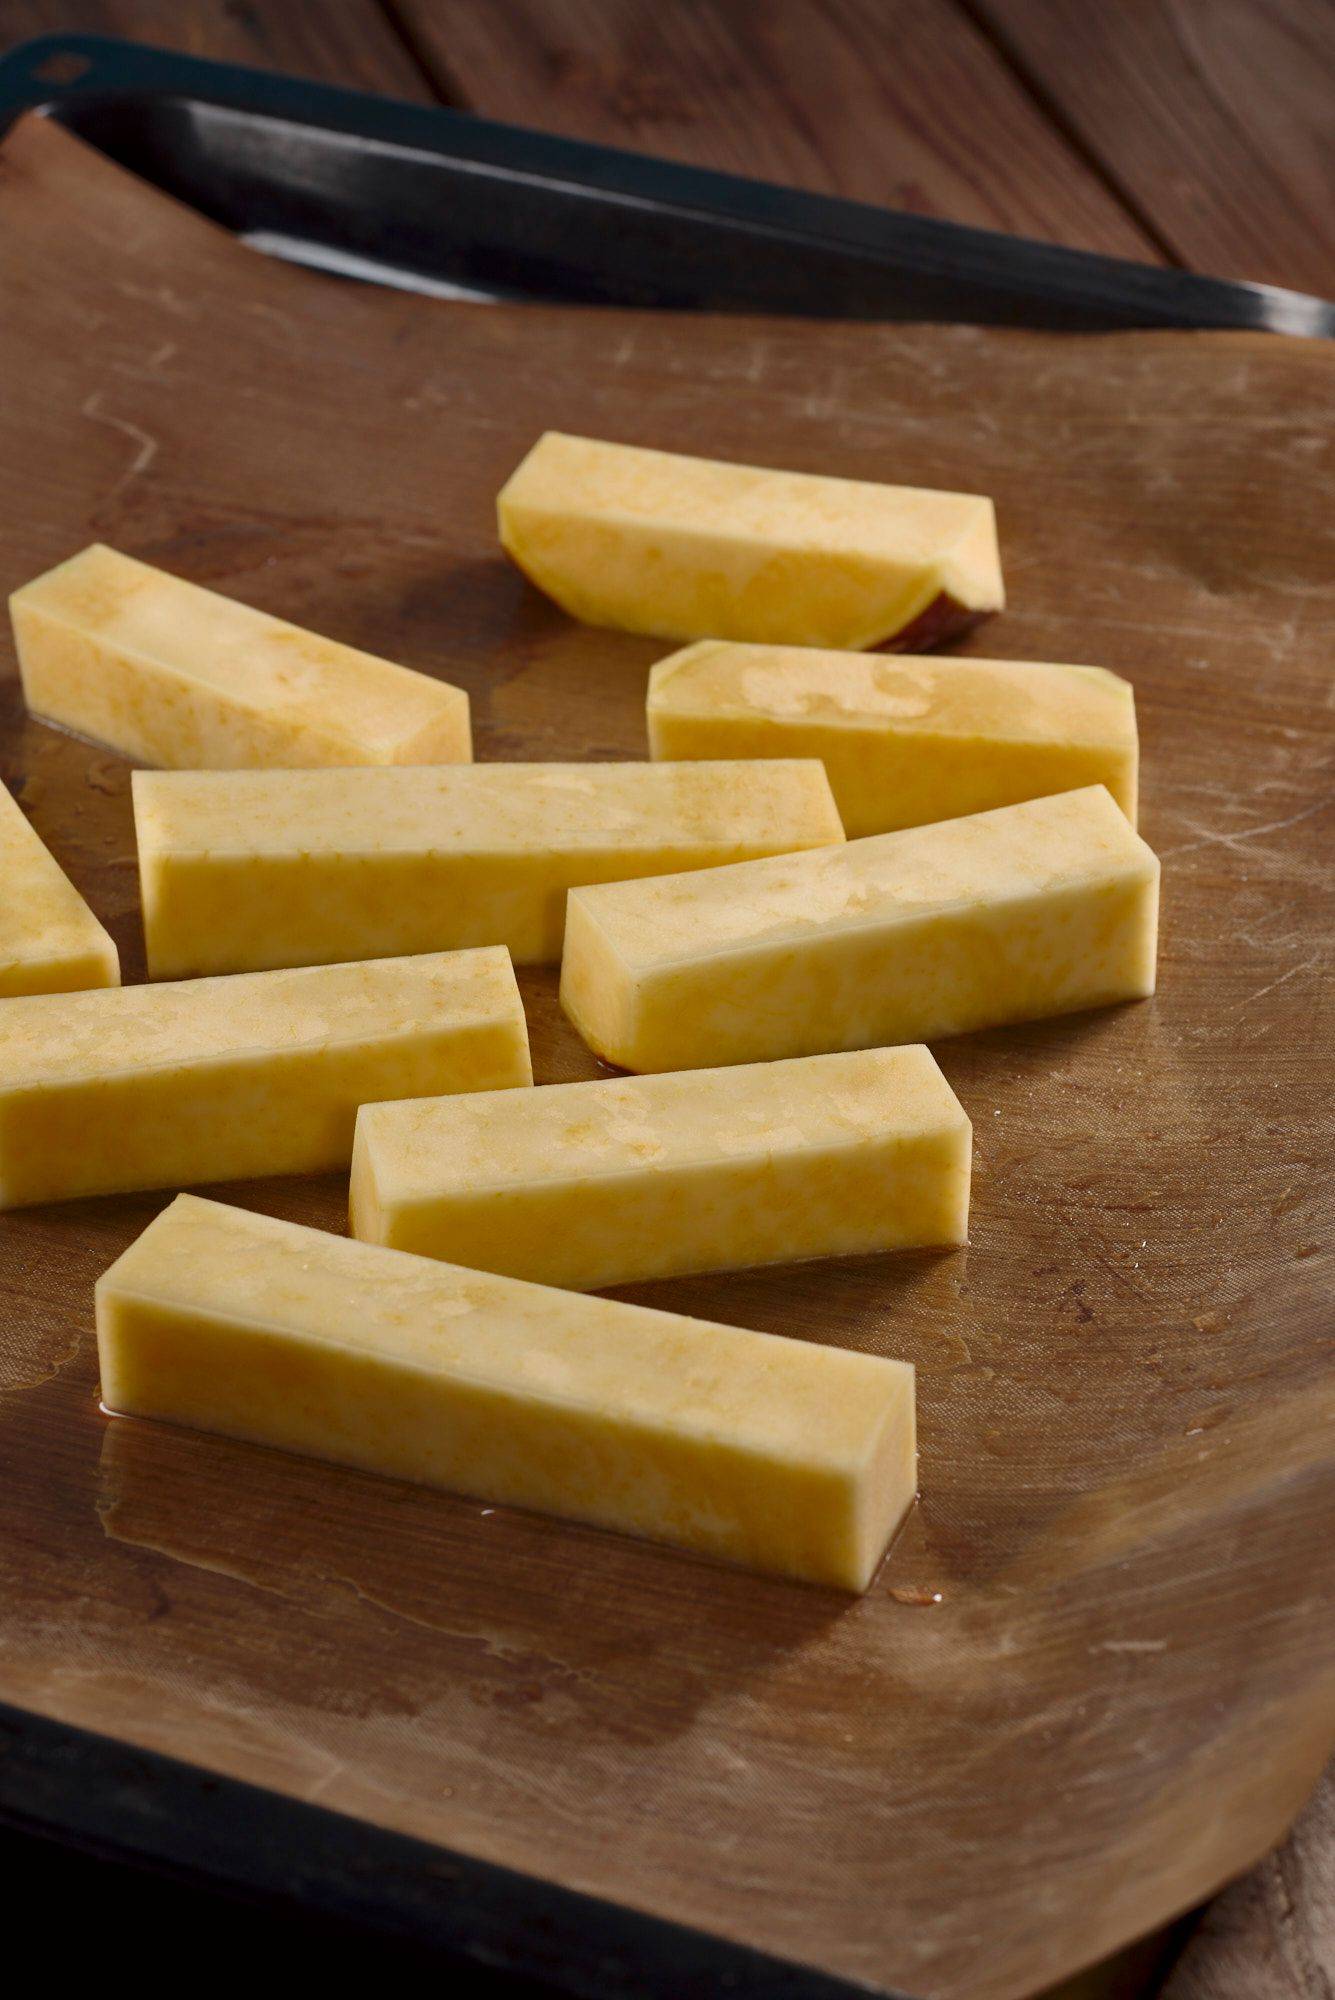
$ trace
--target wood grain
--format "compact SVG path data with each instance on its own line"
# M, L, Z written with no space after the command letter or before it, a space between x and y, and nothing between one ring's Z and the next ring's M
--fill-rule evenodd
M110 34L216 60L237 62L418 101L431 99L434 93L376 0L281 0L281 4L266 4L266 0L73 0L0 0L0 48L37 35L77 32Z
M648 0L397 0L396 11L437 83L453 100L497 118L896 207L1157 262L1153 243L1028 97L953 0L704 0L683 8Z
M1162 994L1153 1004L941 1044L941 1062L976 1121L978 1181L970 1250L680 1281L629 1294L709 1316L906 1356L920 1367L923 1502L873 1591L856 1604L548 1522L98 1413L90 1285L161 1203L157 1196L84 1203L0 1217L0 1690L8 1698L878 1984L981 2000L1026 1994L1192 1904L1270 1845L1300 1804L1328 1748L1331 1648L1328 1075L1329 603L1332 355L1320 345L1226 336L1047 337L961 329L846 327L444 305L330 282L263 261L38 122L0 154L0 371L26 388L0 410L5 462L26 468L0 495L6 588L95 537L471 688L481 755L599 757L640 750L648 643L574 626L524 585L495 550L493 493L543 424L845 474L977 487L997 494L1014 609L988 631L989 651L1105 662L1135 679L1144 723L1147 834L1166 864ZM141 975L126 766L26 719L9 680L0 767ZM556 1010L550 977L525 980L539 1078L594 1072ZM228 1197L338 1229L345 1190L337 1178L246 1185Z
M1078 139L1177 260L1195 270L1280 284L1335 297L1335 8L1309 0L1120 0L1116 6L1091 7L1078 0L970 0L974 14L994 31L1040 99Z

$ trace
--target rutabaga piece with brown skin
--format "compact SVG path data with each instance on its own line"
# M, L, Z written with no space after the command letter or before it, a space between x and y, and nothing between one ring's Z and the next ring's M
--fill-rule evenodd
M372 1100L531 1085L526 1024L509 956L500 949L18 999L0 1005L0 1208L109 1192L331 1169L349 1164L357 1109Z
M561 984L561 1004L590 1047L608 1061L639 1072L691 1068L923 1040L1143 997L1154 991L1159 863L1101 785L799 856L571 892Z
M916 1493L913 1367L901 1362L556 1290L376 1247L190 1196L179 1196L101 1278L96 1301L102 1400L110 1411L166 1420L664 1542L768 1573L863 1592Z
M36 833L12 794L0 783L0 998L119 985L119 959L115 944Z
M437 764L470 761L469 698L458 688L312 632L95 544L12 594L10 606L25 696L31 713L103 743L142 763L170 768Z
M719 639L858 650L882 644L921 648L954 636L1005 604L994 509L986 496L887 485L707 460L550 432L540 439L498 495L501 544L530 579L576 619L665 639Z
M133 793L149 971L158 978L500 944L520 963L555 962L560 956L567 890L575 885L683 870L843 841L843 831L823 767L816 761L494 765L399 771L134 773Z
M704 641L658 663L650 673L646 720L654 759L813 757L823 760L848 838L867 837L1102 782L1135 825L1137 806L1138 747L1134 697L1130 684L1103 668L967 658L891 659L842 652Z
M710 1270L963 1242L967 1239L971 1148L970 1122L928 1050L918 1045L709 1070L556 1085L537 1089L365 1106L358 1117L351 1181L350 1227L358 1238L547 1284L586 1289Z

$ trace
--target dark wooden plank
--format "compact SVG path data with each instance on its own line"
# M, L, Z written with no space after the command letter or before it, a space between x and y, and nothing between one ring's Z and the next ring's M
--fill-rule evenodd
M1041 112L953 0L712 0L670 8L653 0L396 0L395 10L422 61L451 99L498 118L828 192L1132 257L1158 258L1152 242Z
M1326 0L1120 0L1116 6L1091 7L1086 0L971 0L971 4L1042 99L1053 107L1180 263L1200 271L1283 284L1335 297L1335 8Z
M432 90L376 0L281 0L281 4L263 4L263 0L0 0L0 48L39 34L76 31L114 34L209 58L240 62L418 101L432 97Z

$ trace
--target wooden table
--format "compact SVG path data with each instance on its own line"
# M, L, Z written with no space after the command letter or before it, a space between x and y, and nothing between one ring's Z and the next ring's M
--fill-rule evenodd
M1326 0L1125 0L1104 8L1072 0L693 0L673 8L660 0L220 0L0 0L0 47L39 32L97 30L421 101L447 104L563 133L1130 258L1335 295L1335 11ZM1144 1992L1147 1975L1166 2000L1323 2000L1335 1975L1335 1790L1329 1781L1288 1843L1204 1913L1163 1985L1157 1946L1062 1990L1069 1995Z

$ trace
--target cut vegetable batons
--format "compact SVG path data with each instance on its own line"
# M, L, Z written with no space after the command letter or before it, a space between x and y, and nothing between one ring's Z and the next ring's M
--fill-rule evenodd
M110 1411L177 1422L441 1488L660 1540L763 1571L862 1592L915 1496L914 1372L909 1363L539 1286L404 1254L183 1194L154 1221L97 1283L96 1304L102 1399Z
M119 985L119 959L115 944L42 841L9 791L0 783L0 998Z
M455 763L472 758L468 696L456 687L311 632L107 548L95 544L16 591L9 599L25 697L32 714L101 742L142 763L170 768Z
M583 884L684 870L843 841L843 830L822 764L813 759L770 762L491 764L410 770L134 772L132 785L149 971L155 979L500 944L520 963L555 962L560 956L568 889Z
M508 954L496 949L14 999L0 1004L0 1208L119 1191L347 1167L357 1111L367 1101L531 1085L532 1078L524 1013Z
M1154 989L1160 863L1101 785L805 854L571 892L561 982L561 1004L594 1052L623 1068L651 1071L752 1062L832 1050L921 1041L1148 996Z
M849 838L863 837L982 811L1102 782L1135 825L1137 806L1138 745L1133 691L1129 683L1103 668L972 658L881 658L843 652L704 641L660 661L650 673L647 707L649 742L654 759L821 758Z
M524 573L571 615L587 622L667 639L714 638L859 650L887 643L904 650L922 650L962 631L1005 603L993 502L983 496L888 485L714 461L553 433L541 437L497 498L501 543Z
M704 1271L916 1247L960 1245L967 1239L971 1152L971 1124L929 1051L914 1045L742 1066L365 1106L359 1114L353 1154L350 1213L353 1234L373 1242L549 1284L585 1289Z

